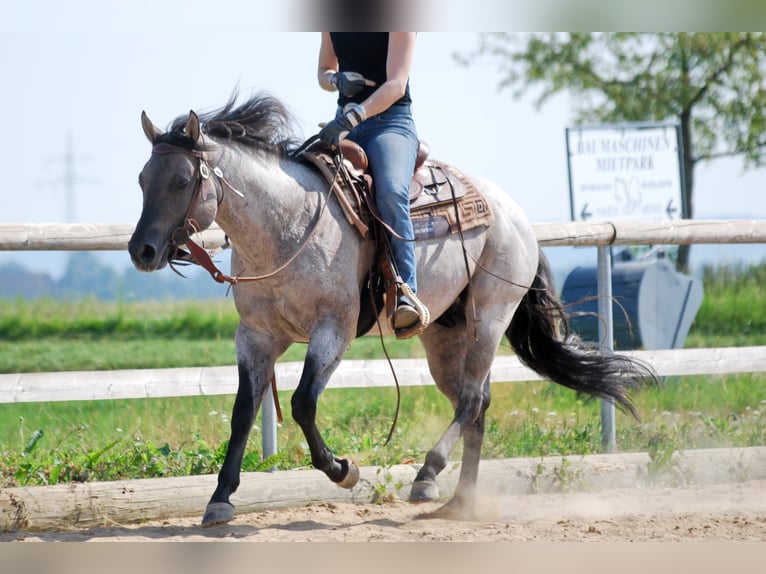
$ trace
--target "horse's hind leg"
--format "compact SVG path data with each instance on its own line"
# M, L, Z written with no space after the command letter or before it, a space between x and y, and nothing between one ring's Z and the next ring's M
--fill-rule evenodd
M436 500L440 496L435 478L447 465L449 455L462 436L464 440L463 459L457 488L453 499L444 507L444 511L454 515L465 515L472 509L484 430L484 414L490 403L489 371L497 344L480 345L469 339L469 335L464 326L450 330L435 324L423 337L432 374L440 390L449 398L455 409L454 418L436 445L428 452L423 466L418 473L412 487L409 501L416 502ZM498 339L499 335L492 333L492 340Z
M463 435L463 454L458 483L453 498L436 513L444 512L449 515L465 516L472 512L474 504L478 472L485 429L485 415L490 403L490 389L489 376L486 377L482 392L482 401L479 414L473 422L465 428Z
M484 434L485 414L490 402L489 378L487 377L480 393L469 399L464 395L458 402L454 418L447 430L436 445L428 452L424 465L420 470L413 484L410 496L410 502L422 502L439 500L439 492L435 477L447 466L449 455L462 435L463 441L463 453L458 483L453 498L438 513L460 516L465 516L471 512L474 503L478 471Z
M239 486L242 460L247 446L247 441L265 390L270 381L273 371L275 357L285 350L274 348L272 339L263 340L240 325L236 335L239 378L239 383L231 418L231 434L224 461L218 476L218 484L208 504L202 520L202 526L210 526L230 521L234 516L234 507L228 498Z

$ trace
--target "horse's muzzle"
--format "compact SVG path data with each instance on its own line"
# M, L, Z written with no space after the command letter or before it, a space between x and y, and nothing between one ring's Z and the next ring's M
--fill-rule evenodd
M171 246L166 243L161 246L155 242L142 240L134 234L131 238L128 245L128 250L133 264L137 270L144 272L152 272L163 268L167 265Z

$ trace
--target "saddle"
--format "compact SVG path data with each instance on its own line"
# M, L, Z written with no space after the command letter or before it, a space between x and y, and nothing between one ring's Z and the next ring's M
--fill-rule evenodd
M337 153L313 145L300 156L316 167L329 183L342 208L348 222L356 228L363 237L377 241L377 264L370 272L362 296L362 308L357 327L358 336L364 334L374 326L385 295L386 316L391 319L397 297L397 274L385 234L377 231L381 227L393 233L380 216L374 198L374 183L365 151L357 144L349 140L341 140ZM429 158L430 149L425 142L420 141L413 175L409 187L410 213L416 240L440 238L451 233L460 233L481 225L488 225L493 219L491 208L482 194L463 173L452 166Z
M451 165L429 158L430 149L422 139L419 143L414 172L409 187L410 211L416 240L435 238L489 224L493 219L493 214L485 198L464 174ZM334 189L348 221L355 226L364 237L370 237L370 228L374 220L383 223L376 206L374 196L374 182L365 151L357 144L349 140L341 140L338 154L319 148L311 148L301 156L317 167Z

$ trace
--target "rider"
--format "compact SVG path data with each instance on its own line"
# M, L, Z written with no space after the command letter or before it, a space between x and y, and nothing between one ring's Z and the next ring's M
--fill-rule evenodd
M414 233L409 211L409 185L414 169L418 147L418 138L411 110L409 75L413 59L416 33L403 32L361 33L326 33L322 34L318 66L318 82L324 90L339 92L337 115L319 133L322 142L332 148L346 137L360 145L366 152L375 184L377 206L385 222L395 233L389 235L395 265L402 283L399 288L400 295L394 315L394 329L398 337L405 338L422 331L428 323L428 310L417 298L416 260L414 250Z

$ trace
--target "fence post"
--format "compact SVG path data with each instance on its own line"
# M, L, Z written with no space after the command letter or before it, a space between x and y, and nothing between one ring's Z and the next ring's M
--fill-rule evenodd
M597 286L598 290L599 339L601 348L612 352L614 339L613 332L612 281L612 254L610 246L598 245L598 254ZM616 450L615 407L613 399L602 399L601 404L602 444L605 452L612 453Z
M277 421L275 401L271 385L267 385L261 404L262 442L263 460L277 453ZM276 470L275 466L270 470Z

